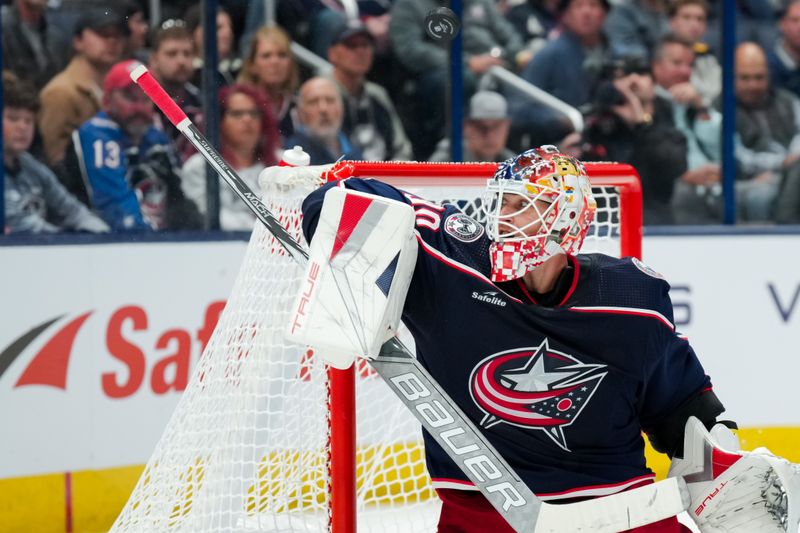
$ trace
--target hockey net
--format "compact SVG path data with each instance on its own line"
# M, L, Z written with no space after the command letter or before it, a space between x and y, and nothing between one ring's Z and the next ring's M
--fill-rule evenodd
M366 363L358 360L351 371L328 370L310 347L288 344L283 337L290 307L303 274L303 266L297 265L261 224L256 224L234 287L215 330L172 417L129 500L111 531L209 532L302 531L371 531L418 532L435 531L439 505L426 472L419 425ZM487 164L364 163L342 162L302 183L270 183L263 191L265 204L293 235L301 240L299 206L306 195L325 180L352 176L375 177L430 200L451 202L472 216L478 215L482 189L497 165ZM583 249L619 255L641 256L641 196L638 178L631 166L614 164L588 164L599 211Z

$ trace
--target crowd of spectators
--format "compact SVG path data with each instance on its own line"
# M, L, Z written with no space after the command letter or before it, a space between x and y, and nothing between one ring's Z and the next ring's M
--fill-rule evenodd
M706 0L463 0L463 155L465 161L500 161L531 145L554 144L584 160L611 160L633 164L643 180L645 224L710 224L722 222L720 3ZM5 232L194 230L204 228L207 207L205 161L127 76L142 62L193 122L203 130L203 27L199 2L163 2L165 19L150 29L147 2L134 0L106 3L89 0L5 0L1 10L4 96ZM452 145L447 137L449 49L426 35L424 17L439 4L433 0L357 0L357 18L338 0L277 0L276 24L265 25L263 1L221 0L216 20L219 67L212 91L218 94L220 151L243 179L255 188L260 170L277 162L283 149L301 145L318 165L341 159L448 161ZM800 223L800 0L736 0L738 45L735 54L736 134L735 138L737 218L742 223ZM503 67L583 113L586 128L577 132L567 116L495 81L488 73L494 66ZM250 230L255 219L227 188L220 187L220 223L223 230ZM296 60L290 47L294 40L332 64L330 72L316 73Z

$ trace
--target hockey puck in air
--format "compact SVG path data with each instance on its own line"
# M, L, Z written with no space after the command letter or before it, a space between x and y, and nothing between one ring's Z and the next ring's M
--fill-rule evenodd
M446 42L452 40L457 34L460 29L460 23L454 12L450 9L445 7L439 7L430 11L425 19L425 28L428 35L435 41Z

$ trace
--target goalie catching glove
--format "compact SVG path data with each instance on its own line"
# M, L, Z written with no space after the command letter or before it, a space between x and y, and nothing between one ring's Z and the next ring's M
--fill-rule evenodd
M312 345L327 362L337 368L348 368L356 355L369 358L377 356L383 343L396 333L416 261L417 245L414 230L415 215L412 207L398 201L334 186L326 192L317 227L311 245L307 270L291 313L287 335L290 341Z
M719 424L709 433L701 422L695 417L690 417L686 424L683 457L673 459L668 476L682 476L686 482L691 496L691 502L688 512L702 533L797 533L800 515L800 465L796 465L774 455L764 448L749 452L731 450L736 439L728 430ZM723 443L727 433L727 442Z

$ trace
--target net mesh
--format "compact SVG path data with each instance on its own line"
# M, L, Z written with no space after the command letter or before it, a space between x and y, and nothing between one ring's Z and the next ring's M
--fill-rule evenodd
M327 369L311 348L287 343L283 337L290 307L304 272L260 224L256 224L231 294L215 330L172 417L129 500L114 525L114 532L154 531L173 532L328 531L330 523L329 424L329 386ZM434 532L438 515L438 504L425 468L420 426L366 363L356 361L358 531ZM299 207L304 197L320 182L315 178L302 183L274 185L264 192L266 206L301 241ZM601 209L584 247L618 255L616 237L619 233L618 198L614 188L595 188ZM480 185L457 187L451 183L418 186L404 184L403 188L424 198L454 203L469 215L479 215ZM414 345L407 333L402 339L410 348Z

